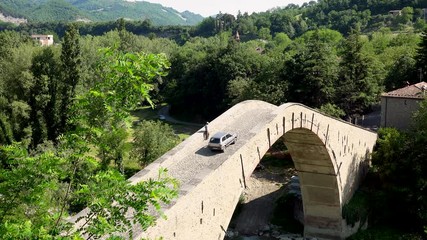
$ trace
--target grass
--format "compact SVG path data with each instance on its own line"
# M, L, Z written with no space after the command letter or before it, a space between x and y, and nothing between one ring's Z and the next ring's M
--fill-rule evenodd
M167 104L162 104L154 109L149 106L145 106L138 109L132 112L132 121L134 124L129 134L129 147L131 147L132 136L133 130L138 122L146 120L156 121L160 121L158 112L160 108L165 106ZM190 136L196 132L200 127L182 124L171 123L165 122L165 123L170 125L174 131L179 137L180 140L183 141ZM139 163L130 159L127 156L124 160L124 168L126 177L130 177L140 170L142 168Z
M165 104L161 104L158 108L154 109L149 106L143 107L140 108L132 112L132 118L133 122L141 121L146 120L151 120L155 121L160 119L158 114L159 108L165 106ZM193 134L198 130L200 129L200 127L181 124L172 123L164 122L168 124L174 129L175 133L179 135L181 140L183 140Z

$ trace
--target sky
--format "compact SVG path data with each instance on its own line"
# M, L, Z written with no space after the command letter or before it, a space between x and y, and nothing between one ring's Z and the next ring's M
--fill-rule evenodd
M205 17L211 16L217 14L221 11L223 13L227 13L237 15L238 10L240 10L242 14L247 11L250 14L254 12L264 12L270 9L277 7L283 7L291 3L296 4L301 6L304 2L308 2L311 0L213 0L209 1L203 0L144 0L152 3L159 3L166 7L171 7L180 12L187 10Z

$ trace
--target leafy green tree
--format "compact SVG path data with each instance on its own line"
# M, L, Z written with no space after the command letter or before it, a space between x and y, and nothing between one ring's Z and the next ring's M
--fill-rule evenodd
M258 31L258 35L260 39L267 40L271 40L272 36L271 38L270 29L268 28L262 28Z
M422 32L422 39L419 45L417 52L416 58L416 66L419 71L421 71L422 76L419 78L423 79L425 75L426 77L427 75L427 30L424 30L423 34Z
M425 151L425 144L427 144L426 132L427 122L427 100L420 102L420 108L414 115L412 128L407 132L400 132L395 129L380 129L379 133L379 137L372 161L375 172L379 177L381 181L381 190L385 193L383 195L391 208L400 209L393 213L392 220L395 216L399 216L399 227L417 231L421 233L427 225L427 198L427 179L425 159L427 159L427 154ZM402 219L406 220L402 225ZM384 221L391 219L382 219Z
M415 10L411 7L404 7L403 9L402 7L401 14L395 18L398 23L405 24L412 22L414 11Z
M194 30L194 35L198 36L207 37L211 36L214 34L216 25L216 20L212 17L207 17L202 20L202 22L197 25Z
M91 237L97 238L108 235L112 238L116 237L119 238L124 231L132 238L133 236L133 226L139 224L144 231L154 224L157 218L150 213L150 208L153 207L165 219L165 215L161 211L161 204L169 204L173 198L178 197L178 182L170 178L166 175L167 171L163 169L159 171L159 177L156 179L152 179L134 184L130 184L126 182L122 175L112 171L103 172L91 178L87 184L82 185L82 187L78 192L80 199L88 200L90 212L82 220L84 226L86 222L90 222L90 226L78 230L87 233ZM128 214L129 211L135 212L130 218Z
M34 79L34 83L30 92L30 96L28 104L31 108L30 115L32 131L32 137L31 139L33 148L39 144L46 140L55 141L58 135L58 120L59 80L59 68L52 48L44 48L41 53L33 58L31 69Z
M345 41L343 49L342 61L340 62L339 81L337 91L338 106L345 111L347 116L351 116L355 114L361 114L372 104L376 102L381 89L378 83L379 81L376 77L373 70L373 60L362 53L363 43L360 38L360 33L356 31L351 33Z
M125 144L127 140L127 135L130 125L130 115L129 111L134 110L141 102L147 102L152 105L149 93L153 88L154 79L166 75L166 71L169 67L169 63L164 54L126 53L109 48L103 50L103 57L98 70L101 80L87 93L79 97L75 109L75 115L79 117L73 119L73 123L87 130L88 137L92 138L96 146L105 170L113 159L118 167L123 173L123 159L125 155Z
M139 162L141 166L145 166L152 162L171 149L176 146L179 141L179 137L175 135L172 128L168 125L164 123L157 121L158 122L150 121L143 121L138 125L133 134L133 138L131 154L132 158Z
M16 141L20 141L28 139L31 137L30 119L29 113L31 108L28 105L30 93L34 80L30 70L32 63L33 54L36 48L32 43L25 43L21 42L16 46L6 50L8 53L0 61L0 70L3 74L0 74L0 111L5 115L2 119L4 126L10 126L11 131L6 131L12 134L4 138Z
M30 155L24 146L17 144L0 147L0 161L1 165L0 172L0 193L2 197L0 199L0 235L7 236L7 239L29 239L46 238L55 231L55 214L60 202L56 195L61 193L61 178L65 176L62 167L64 160L56 156L54 152L45 150L43 154ZM19 232L23 230L26 232Z
M333 100L335 95L335 86L337 77L338 65L337 57L332 54L333 52L330 46L320 40L317 30L308 41L305 47L299 50L296 55L285 63L285 75L288 79L289 83L289 100L292 101L300 102L312 107L319 107Z
M290 14L284 13L274 12L270 15L270 19L271 24L270 28L271 32L274 35L276 33L282 32L286 34L291 38L295 36L296 32L295 27L294 29L293 22L294 22L293 18Z
M80 68L81 60L80 56L79 33L77 28L74 24L69 25L64 37L64 41L62 45L61 59L62 67L61 69L62 73L61 100L59 111L60 115L59 118L60 119L59 123L58 132L61 133L65 132L67 129L67 123L70 116L70 106L72 105L76 87L80 80Z
M387 76L385 80L385 89L388 91L394 90L405 86L409 83L414 83L418 80L417 71L415 70L415 66L416 62L414 58L408 55L404 55L395 61Z
M284 33L278 33L274 36L273 40L275 44L279 51L283 52L285 48L291 44L292 40Z
M417 19L414 24L414 29L415 27L416 32L420 32L424 30L425 28L426 30L427 24L425 20L421 18L417 18Z
M139 224L144 229L153 224L156 218L149 209L153 208L160 210L161 203L168 203L172 198L177 196L177 182L164 175L164 171L160 171L158 179L131 185L116 171L101 167L103 162L99 163L93 156L92 150L95 145L101 152L103 136L112 141L108 147L119 149L107 152L117 163L122 156L123 150L117 145L124 141L120 134L130 129L126 119L129 115L129 110L134 108L143 100L149 101L149 92L153 78L164 75L169 65L164 55L136 54L126 54L105 49L101 72L104 79L86 94L77 96L70 120L74 128L64 133L55 145L41 144L29 153L25 144L3 145L0 150L0 235L13 239L45 239L58 237L79 239L80 235L84 233L94 236L101 236L105 234L132 231L132 224ZM74 231L66 220L69 211L79 211L81 206L88 206L90 210L88 215L83 217L85 228ZM47 80L48 67L41 63L33 68L37 80ZM38 89L42 98L48 85L47 81L43 81ZM131 209L136 211L130 220L126 214ZM41 56L49 54L49 50L44 49ZM119 130L108 135L110 129Z
M324 113L333 117L337 118L341 118L345 116L345 112L336 105L331 103L327 103L323 105L322 105L319 110Z

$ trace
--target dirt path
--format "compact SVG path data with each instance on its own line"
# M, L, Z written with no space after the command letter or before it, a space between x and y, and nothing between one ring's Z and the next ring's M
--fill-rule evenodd
M232 219L230 226L241 235L252 236L258 235L259 231L264 229L269 225L275 205L276 200L286 191L286 187L292 175L295 175L295 170L292 168L285 169L282 167L275 167L267 166L262 170L256 170L252 175L250 179L247 183L247 188L244 193L244 203L240 211L239 215Z

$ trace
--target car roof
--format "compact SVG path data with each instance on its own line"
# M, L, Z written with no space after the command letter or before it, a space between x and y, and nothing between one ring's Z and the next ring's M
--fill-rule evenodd
M216 133L211 137L216 138L220 138L228 133L222 132L218 132Z

